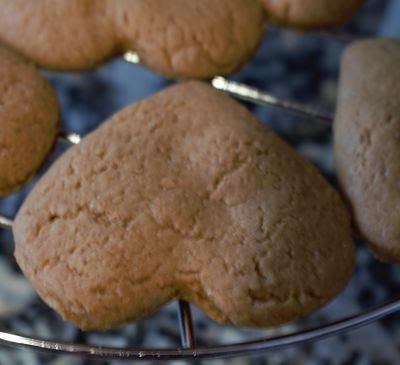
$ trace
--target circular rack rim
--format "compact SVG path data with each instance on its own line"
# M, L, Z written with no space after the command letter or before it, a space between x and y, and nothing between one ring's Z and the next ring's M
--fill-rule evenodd
M208 358L229 357L243 355L248 355L252 353L285 347L321 339L366 325L396 312L400 311L400 298L399 298L382 305L374 307L365 311L328 324L311 328L280 336L218 346L202 347L196 348L182 347L174 349L153 349L121 348L85 345L80 345L63 342L57 342L17 335L5 332L0 332L0 344L25 347L41 351L84 356L90 358L115 359L158 360L174 360L196 358Z

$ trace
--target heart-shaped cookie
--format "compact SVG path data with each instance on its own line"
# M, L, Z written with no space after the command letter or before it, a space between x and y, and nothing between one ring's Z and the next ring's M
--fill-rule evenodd
M198 1L174 0L0 0L0 39L33 60L39 65L54 69L63 69L78 70L91 68L111 57L129 50L137 52L143 63L163 74L175 77L195 77L204 78L229 73L236 69L249 59L257 47L264 30L264 12L258 0L206 0Z
M354 266L354 252L348 215L338 195L313 167L238 103L199 82L189 82L174 86L127 108L116 115L58 160L36 186L21 208L14 225L17 261L42 298L65 318L85 329L105 329L148 314L175 297L195 303L218 322L249 326L269 326L289 321L313 311L337 294L348 280Z
M400 41L387 39L371 39L354 43L346 49L342 61L338 104L334 127L335 135L335 157L338 176L342 186L353 208L355 220L360 231L369 242L370 246L377 256L385 260L400 260L400 70Z
M4 47L0 46L0 180L0 195L7 195L14 191L25 183L33 175L43 162L53 144L57 136L59 111L58 104L54 91L48 81L40 75L34 66Z
M269 18L272 22L296 28L308 29L337 26L342 24L349 20L352 15L358 10L365 0L280 0L261 0L268 14Z

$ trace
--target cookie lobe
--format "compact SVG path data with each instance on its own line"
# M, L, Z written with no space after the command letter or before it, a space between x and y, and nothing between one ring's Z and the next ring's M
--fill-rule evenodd
M41 165L54 143L58 132L58 120L59 112L58 103L53 89L48 81L42 77L35 67L5 47L0 46L0 123L1 127L0 140L0 195L6 195L15 191L28 181Z
M42 298L65 318L85 329L105 329L148 314L170 300L180 298L194 303L218 322L246 326L269 326L289 321L309 313L324 304L341 290L349 278L354 264L354 252L348 215L338 195L311 165L294 152L289 146L239 104L203 83L189 82L171 87L118 113L56 162L36 186L21 208L14 225L17 261Z
M133 1L120 0L109 2L110 13L115 22L123 50L133 50L138 53L141 61L149 67L167 76L183 78L208 78L221 74L228 74L236 70L250 59L258 45L264 32L265 25L265 15L258 1L250 0L211 0L193 1L179 0ZM133 37L132 30L135 30L137 35Z
M364 2L364 0L338 0L334 1L328 0L260 0L264 6L270 20L275 23L286 26L303 29L310 29L336 26L341 25L348 21Z
M334 127L336 168L341 185L353 208L354 218L359 230L368 241L371 248L378 257L385 260L400 261L400 93L400 41L392 39L371 39L357 42L347 48L342 59L338 104Z

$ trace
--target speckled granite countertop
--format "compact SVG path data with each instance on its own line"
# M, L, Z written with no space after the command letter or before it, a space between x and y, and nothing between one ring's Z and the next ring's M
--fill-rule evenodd
M38 299L30 285L19 273L12 256L13 245L11 233L0 229L0 330L9 331L46 338L116 346L155 347L175 346L179 340L175 303L170 304L152 317L107 333L81 333L71 325L64 322ZM267 34L261 48L253 61L233 78L282 97L334 110L337 82L339 57L344 44L320 34L301 34L272 28ZM61 101L63 129L86 134L107 117L124 106L138 99L151 94L166 85L165 80L147 70L116 60L93 72L81 74L48 74L56 87ZM383 264L375 261L360 242L358 250L357 268L351 283L343 293L329 305L303 321L272 330L238 330L217 325L208 320L197 310L194 314L199 345L225 343L289 332L302 327L326 322L361 310L399 295L400 291L400 266ZM395 315L386 319L350 333L309 344L253 356L225 361L234 364L265 364L282 365L286 364L333 365L400 365L400 315ZM272 127L304 156L314 162L331 182L336 185L333 168L330 127L311 120L305 120L275 109L264 107L252 107L258 116ZM354 34L400 36L400 1L369 0L363 9L344 30ZM38 354L28 350L0 348L0 365L5 364L105 364L108 362L94 361L71 357ZM0 212L13 216L29 190L29 186L21 192L0 201ZM54 159L63 149L58 147L50 160ZM225 360L216 360L209 363L218 364Z

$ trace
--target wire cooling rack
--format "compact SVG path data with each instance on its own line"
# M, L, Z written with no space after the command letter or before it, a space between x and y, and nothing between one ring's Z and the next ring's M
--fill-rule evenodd
M47 340L5 332L0 332L0 344L18 347L23 347L46 352L77 355L90 358L144 360L161 360L229 357L250 354L294 345L317 340L349 331L376 321L400 310L400 298L327 324L313 327L283 335L217 346L197 347L196 342L196 334L192 319L190 304L181 300L177 301L178 322L180 337L180 343L174 348L161 349L151 348L124 348L97 346L82 344L53 341ZM268 105L328 124L332 123L334 117L331 113L291 101L280 98L244 84L229 80L223 77L215 77L210 81L213 87L235 98L259 105ZM73 145L80 143L82 136L75 133L69 133L61 131L58 138L59 142ZM358 39L355 36L325 31L320 34L342 41L348 42ZM12 218L0 215L0 229L11 229L13 222ZM126 61L132 63L140 63L138 55L133 52L128 52L123 56Z

